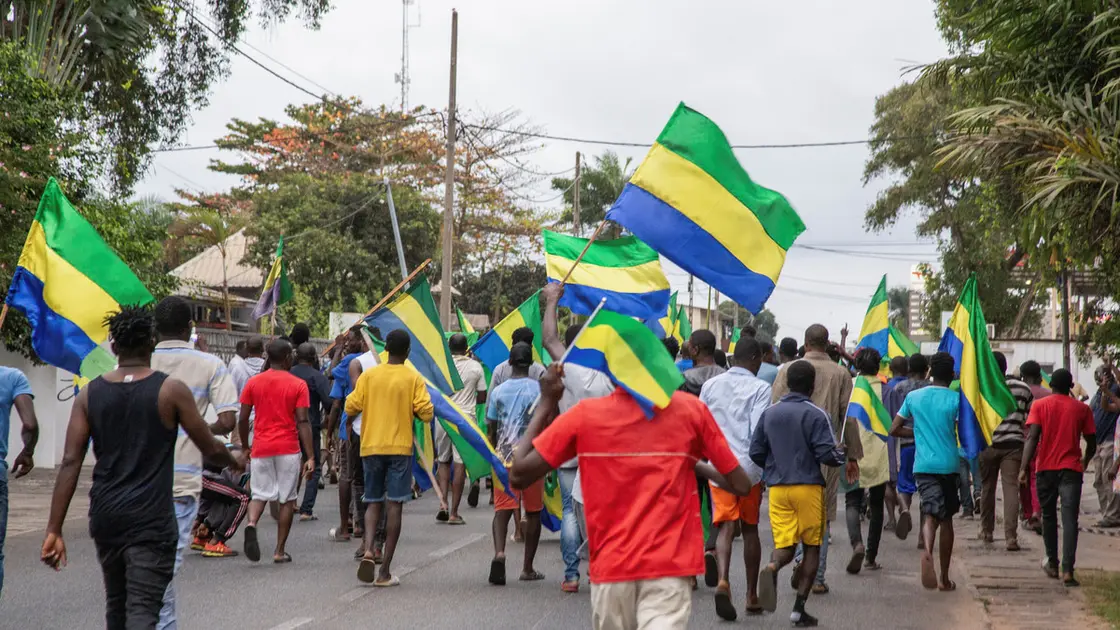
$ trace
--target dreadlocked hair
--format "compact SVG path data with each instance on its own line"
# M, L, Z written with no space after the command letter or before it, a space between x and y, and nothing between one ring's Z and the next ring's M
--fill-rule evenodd
M119 312L108 315L103 322L109 327L110 337L118 354L130 356L142 353L151 349L155 338L155 321L150 307L138 305L123 305Z

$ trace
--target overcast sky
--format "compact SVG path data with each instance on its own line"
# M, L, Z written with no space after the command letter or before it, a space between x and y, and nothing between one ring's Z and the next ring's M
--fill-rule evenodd
M935 60L947 52L936 31L932 1L865 0L857 3L728 1L685 4L666 0L626 1L572 0L561 3L501 1L460 2L458 96L460 109L479 111L521 110L526 119L554 135L651 143L680 100L715 119L734 144L763 144L841 141L867 138L876 97L900 82L906 66ZM884 272L891 286L908 285L911 265L935 259L933 245L918 245L912 217L887 234L866 234L862 215L882 183L862 184L866 145L840 147L738 150L739 161L758 183L786 194L808 227L797 243L852 250L847 256L793 247L769 305L781 326L780 335L801 338L804 328L815 321L826 324L835 336L845 322L856 336L868 301ZM399 86L394 82L401 56L401 3L391 0L336 0L318 32L296 23L253 30L242 40L333 92L361 97L368 105L399 104ZM211 144L231 118L283 117L284 106L311 98L240 57L234 57L230 79L214 87L209 107L196 113L183 143ZM421 26L410 30L411 85L410 104L446 108L451 1L418 0ZM235 180L206 170L216 150L157 154L153 168L136 192L173 199L175 187L214 192L226 189ZM594 156L604 147L550 141L528 162L535 168L550 173L571 168L576 150ZM319 90L248 47L246 52L301 84ZM670 281L686 295L687 275L667 265ZM620 155L640 161L645 149L619 148ZM697 282L696 304L706 301L706 287ZM866 258L865 252L887 253L887 258ZM537 197L552 196L542 187Z

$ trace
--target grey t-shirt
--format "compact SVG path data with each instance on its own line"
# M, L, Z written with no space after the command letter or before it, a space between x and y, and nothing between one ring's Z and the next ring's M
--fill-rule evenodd
M714 364L689 368L683 374L685 381L680 389L694 395L699 396L704 383L710 379L727 371L726 369Z
M896 398L899 408L909 393L925 387L931 385L931 382L927 380L917 380L909 377L907 380L900 383L892 389L890 395ZM915 442L913 438L899 438L899 447L914 446ZM904 419L905 425L913 429L913 419Z
M608 395L614 391L614 385L606 374L580 365L565 363L564 368L564 391L558 406L561 414L566 412L584 399L596 398ZM578 458L573 458L560 465L561 469L569 469L577 467Z
M493 371L491 377L490 390L491 394L497 386L510 379L512 374L512 369L507 359L497 366ZM533 363L529 369L529 377L535 380L539 381L546 371L545 367L538 363Z

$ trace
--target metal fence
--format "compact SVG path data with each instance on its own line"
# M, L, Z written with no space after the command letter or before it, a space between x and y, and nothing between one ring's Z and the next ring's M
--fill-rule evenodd
M257 333L253 333L215 329L198 329L198 335L205 340L208 352L217 355L227 362L234 355L236 344L242 340L247 340L255 336L262 336ZM330 345L331 340L319 338L312 338L309 340L321 354Z

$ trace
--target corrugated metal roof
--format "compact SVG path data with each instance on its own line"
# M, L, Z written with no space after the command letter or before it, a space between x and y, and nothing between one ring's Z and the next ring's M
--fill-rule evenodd
M226 264L227 268L226 272L229 288L258 288L263 285L264 275L260 269L241 264L252 242L245 234L243 229L228 237L225 243L227 254ZM223 282L222 257L217 246L210 246L201 253L169 272L185 282L212 287L221 287Z

